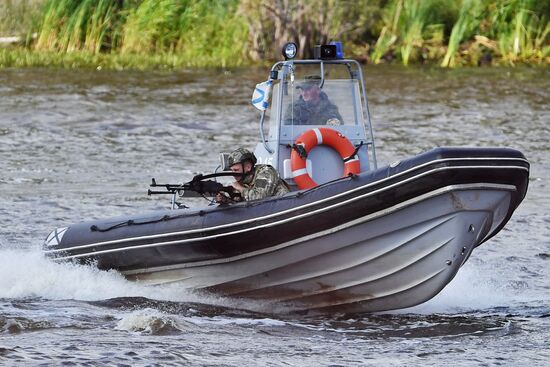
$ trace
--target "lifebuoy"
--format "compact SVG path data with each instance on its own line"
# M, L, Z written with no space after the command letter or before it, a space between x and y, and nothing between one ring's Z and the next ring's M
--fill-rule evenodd
M336 130L329 128L319 127L321 128L314 128L305 132L296 139L295 144L303 147L306 153L310 152L312 148L318 145L326 145L331 147L339 153L344 162L344 177L352 174L356 174L360 173L360 159L355 155L356 151L352 143L344 136ZM295 183L301 189L314 188L317 184L308 173L306 169L306 159L300 156L297 150L293 149L291 153L291 168Z

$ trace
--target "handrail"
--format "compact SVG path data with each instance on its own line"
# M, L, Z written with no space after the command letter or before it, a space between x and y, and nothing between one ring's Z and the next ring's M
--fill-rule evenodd
M260 124L260 136L265 149L268 152L271 154L275 153L267 143L267 141L265 138L264 129L263 129L266 111L264 110L263 110L261 115Z
M262 143L264 147L269 154L273 154L274 150L268 145L267 140L265 137L264 128L264 124L266 112L266 110L263 110L261 115L260 122L260 137L262 141ZM285 63L281 61L279 61L272 66L269 78L269 82L275 80L272 78L273 72L274 71L278 70Z
M377 161L375 145L372 125L371 118L368 101L368 98L366 90L366 83L362 71L360 64L355 60L351 60L356 64L360 79L362 82L362 93L364 100L366 110L367 114L369 134L370 136L370 140L372 143L372 153L373 163L374 169L377 169Z

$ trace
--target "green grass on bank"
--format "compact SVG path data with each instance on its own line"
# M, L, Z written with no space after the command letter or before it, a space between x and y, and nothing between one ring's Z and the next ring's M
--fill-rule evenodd
M195 67L218 67L229 68L252 65L252 61L244 61L240 59L229 59L224 64L220 64L220 59L214 55L208 55L198 58L190 58L186 55L170 53L142 54L101 53L97 54L86 51L76 51L68 53L62 53L51 51L38 51L17 47L0 48L0 68L6 68L13 67L17 68L30 67L77 68L122 70L130 69L137 70L172 69Z
M344 42L345 56L373 63L431 64L446 67L488 65L550 65L550 3L531 0L289 0L273 3L260 0L0 0L0 36L21 36L21 42L14 46L0 46L0 66L9 67L42 66L136 69L194 67L230 67L269 62L278 57L282 43L293 40L299 44L301 57L310 57L313 45L336 39Z

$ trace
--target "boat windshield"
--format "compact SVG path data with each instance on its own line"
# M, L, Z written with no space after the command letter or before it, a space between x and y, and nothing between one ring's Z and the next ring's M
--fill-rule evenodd
M360 88L358 80L352 79L326 79L321 86L319 80L314 81L303 79L284 85L281 122L284 125L363 125L363 115L362 106L360 98Z

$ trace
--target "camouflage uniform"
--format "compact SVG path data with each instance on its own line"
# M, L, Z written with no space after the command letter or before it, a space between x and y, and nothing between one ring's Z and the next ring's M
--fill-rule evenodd
M254 200L261 199L273 196L281 196L289 192L289 189L286 183L280 178L275 168L269 165L255 165L254 170L242 180L242 184L246 187L242 194L243 198L246 200Z
M324 92L319 95L320 99L318 103L314 104L304 101L302 97L292 106L290 104L285 114L284 125L324 125L328 123L329 125L336 124L341 124L342 118L338 110L337 106L332 103ZM337 120L341 123L333 123L331 122Z
M228 158L228 165L230 166L247 161L253 162L254 169L241 180L241 183L245 188L242 194L243 200L256 200L274 196L281 196L290 191L288 185L280 178L275 168L269 165L256 165L256 158L253 153L243 148L239 148L231 153Z

